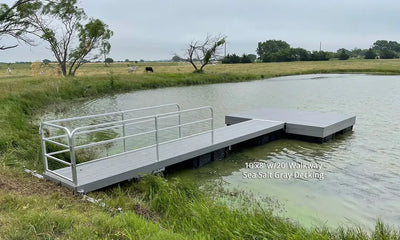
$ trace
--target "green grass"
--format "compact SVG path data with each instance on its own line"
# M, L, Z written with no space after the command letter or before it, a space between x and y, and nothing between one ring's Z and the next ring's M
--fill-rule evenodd
M83 66L76 78L62 78L46 73L40 76L31 76L29 65L19 64L12 65L12 75L6 73L6 65L0 65L0 239L135 239L400 239L398 232L378 222L374 231L368 232L358 228L347 227L336 230L320 229L306 229L286 219L275 217L271 211L248 198L234 208L220 201L211 194L199 191L197 187L180 181L169 181L155 177L149 177L138 183L127 183L122 186L90 194L95 197L104 199L108 207L104 208L84 202L67 191L57 186L27 177L22 172L23 166L41 171L42 165L38 132L39 117L46 111L52 111L51 106L67 102L75 102L112 94L138 90L165 87L245 81L295 74L330 73L400 74L400 60L362 60L313 62L238 64L207 66L204 74L193 74L190 66L174 63L140 63L138 73L127 73L127 64L121 63L106 67L100 64L88 64ZM143 66L154 66L155 73L143 73ZM114 210L121 206L123 210L120 214Z
M29 196L21 196L13 194L4 194L0 196L0 235L6 239L177 239L399 239L399 232L392 230L379 221L375 230L369 233L359 228L340 228L336 230L321 228L306 229L287 219L274 216L271 211L266 210L254 201L250 201L246 198L242 198L240 204L233 208L219 201L200 191L197 186L183 182L178 179L168 181L158 176L148 176L142 181L90 194L98 198L102 197L107 206L103 207L82 201L75 197L57 194L41 196L37 195ZM120 207L121 211L116 210Z

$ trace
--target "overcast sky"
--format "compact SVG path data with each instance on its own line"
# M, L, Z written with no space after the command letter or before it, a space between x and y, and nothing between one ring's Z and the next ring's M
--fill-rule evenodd
M207 34L222 34L227 36L227 52L239 54L248 53L255 53L258 42L272 39L283 40L287 42L293 47L300 47L309 50L318 50L322 41L322 50L335 51L340 48L368 48L377 40L382 39L400 41L400 0L248 0L244 1L226 0L205 0L201 1L183 0L86 0L79 3L90 17L98 18L104 21L115 32L111 40L112 48L110 56L115 60L137 60L141 59L150 60L171 59L174 53L182 53L185 46L193 40L203 40ZM0 62L29 61L41 60L46 58L55 60L45 42L36 47L21 46L14 49L0 52ZM3 1L8 4L15 2L9 0ZM3 43L8 40L2 39Z

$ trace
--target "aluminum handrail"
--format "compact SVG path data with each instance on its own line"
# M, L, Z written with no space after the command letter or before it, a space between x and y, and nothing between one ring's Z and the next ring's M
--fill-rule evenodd
M150 116L141 117L137 118L133 118L124 120L115 121L107 123L102 123L93 125L89 125L75 128L75 129L71 131L71 134L72 136L76 134L82 130L87 129L89 129L97 127L101 127L111 125L119 124L129 122L133 122L132 124L136 123L132 121L148 119L154 118L155 114ZM117 125L118 127L122 127L124 125ZM101 128L99 131L102 130Z
M183 124L179 125L172 126L159 129L158 130L160 131L167 130L180 127L191 125L199 123L206 122L212 120L212 118L209 118L205 119L196 121Z
M47 125L52 127L61 129L64 130L69 136L71 133L71 131L66 127L62 126L47 122L42 122L41 125ZM43 130L43 128L40 129Z
M214 111L210 106L194 108L181 111L179 104L166 104L157 106L130 110L79 117L42 122L40 126L40 132L42 149L44 160L45 170L74 183L77 187L78 181L76 168L77 166L75 152L77 150L97 145L123 140L124 142L124 152L112 155L114 156L152 147L156 146L156 158L158 162L160 160L159 145L178 140L182 138L181 127L208 121L211 122L210 130L199 133L186 136L184 138L211 132L211 144L214 144ZM78 135L107 130L110 129L122 127L124 136L103 141L75 146L74 137ZM116 114L121 114L121 120L97 124L78 127L71 131L66 127L55 124L63 122L105 116L115 115ZM155 144L139 148L134 150L126 151L125 140L126 139L155 132ZM135 118L125 119L125 114L128 113L143 110L159 108L172 105L177 105L178 111L159 114ZM212 117L182 124L181 121L181 114L191 112L203 110L204 108L209 110ZM61 175L48 168L47 158L51 159L70 166L71 167L72 179ZM154 130L126 136L125 127L150 121L154 121ZM179 137L176 139L160 142L159 137L159 132L165 130L171 129L174 128L179 128ZM45 138L43 130L45 126L52 127L64 130L66 134ZM178 123L177 125L160 128L158 123L160 119L178 116ZM52 143L69 149L48 153L46 152L46 142ZM55 155L69 151L71 163L67 162L55 157ZM62 137L68 137L68 145L54 141L53 140L61 138ZM88 161L90 162L97 161L98 159ZM86 129L98 128L91 130L86 130Z
M48 153L48 155L52 156L57 155L63 153L69 152L69 148L67 149L54 152Z
M176 139L174 139L166 141L160 143L158 144L162 145L173 142L184 139L195 136L197 136L205 134L212 132L212 130L207 130L209 131L206 131L190 135Z
M48 154L46 154L46 157L48 157L60 163L64 164L68 166L71 166L71 163L65 161L60 159Z
M64 176L52 170L48 169L47 171L59 177L71 182L74 182L74 180L70 178Z
M213 111L211 106L204 106L202 107L194 108L180 111L172 112L161 114L157 114L154 116L160 117L172 115L182 113L190 112L204 109L208 109L212 112Z
M147 145L149 146L142 147L135 149L120 153L115 154L112 156L119 156L129 153L131 153L146 149L150 148L155 146L157 144L153 144L151 145ZM83 162L78 164L78 166L80 166L88 164L95 162L96 162L109 158L107 157L104 157L96 159L86 162Z
M201 107L190 109L185 110L177 112L173 112L162 114L157 115L154 117L155 121L156 137L156 158L158 162L160 159L159 146L160 144L158 140L158 132L160 131L158 128L158 121L159 117L161 117L173 115L178 113L180 114L188 112L196 111L206 109L210 110L211 118L211 140L211 144L214 144L214 112L211 106L204 106L206 107Z
M42 122L40 125L39 131L41 142L41 147L43 155L43 159L45 170L51 172L56 175L61 177L77 185L78 181L77 178L76 165L75 152L74 154L73 144L74 142L69 129L65 127L57 125L53 123L46 122ZM70 159L71 161L70 165L71 169L72 179L63 176L49 169L48 164L48 158L58 161L57 158L54 157L48 154L47 153L46 146L46 142L43 129L46 125L51 127L58 128L64 130L68 138L68 146L70 154Z
M170 106L176 106L180 111L180 105L176 103L171 103L169 104L159 105L155 106L139 108L135 109L119 111L107 113L90 115L86 116L75 117L57 120L55 120L45 121L48 123L53 123L70 121L74 121L79 120L92 118L106 116L114 115L118 115L124 113L129 113L139 111L154 109Z
M47 142L49 142L65 148L68 148L69 146L62 143L57 142L46 138L42 139Z
M105 140L97 142L80 145L74 147L76 151L83 148L90 147L103 144L110 143L115 141L122 140L129 138L134 137L151 133L153 133L156 131L154 130L146 132L131 135L122 137L115 138L107 140Z
M147 134L154 133L157 131L155 130L150 130L152 131L143 132L126 136L101 141L97 142L80 145L74 146L74 149L77 150L98 145L105 144L113 142L130 138ZM186 126L191 125L198 123L204 122L212 120L212 118L206 118L208 119L200 120L196 121L178 125L172 126L171 127L159 128L157 130L158 132L174 128L178 128L182 126ZM190 135L188 136L192 136L194 135Z
M78 131L74 133L75 136L89 133L103 131L115 128L125 127L128 126L141 123L153 121L154 120L150 118L150 119L142 121L136 121L131 123L125 124L114 125L109 127L100 128L92 130L82 131ZM129 121L133 119L127 119L126 121ZM125 121L119 121L118 123L123 122ZM87 125L90 126L95 126L93 125Z

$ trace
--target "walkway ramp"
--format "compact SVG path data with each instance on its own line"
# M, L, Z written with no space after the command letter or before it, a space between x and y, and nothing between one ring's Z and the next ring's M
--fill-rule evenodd
M79 127L71 131L67 128L51 122L44 122L41 127L42 147L44 153L45 171L44 175L46 179L60 183L79 192L88 192L103 188L110 185L158 171L166 167L207 154L212 154L234 145L284 129L284 123L279 121L257 120L251 120L216 129L213 126L213 108L205 107L203 108L193 109L139 118L115 121ZM138 133L116 137L115 141L124 141L124 150L117 154L76 164L76 150L92 146L96 144L109 144L114 139L87 144L75 145L74 140L78 133L77 129L84 133L98 131L103 131L122 126L124 134L128 124L135 124L142 123L146 121L154 122L155 129L148 132ZM127 151L125 147L125 139L150 133L155 135L155 144L137 149ZM205 122L211 122L210 130L186 136L181 135L182 127ZM210 109L211 116L185 123L181 122L182 115L189 112L194 112L205 109ZM159 135L161 130L179 128L179 136L171 140L162 142ZM178 117L180 124L160 128L160 120L168 116ZM54 136L46 136L45 131L46 127L60 128L67 133ZM49 159L68 166L54 169L49 168ZM51 144L66 148L64 150L49 152L47 145ZM68 153L69 160L61 159L58 155ZM68 138L68 144L57 139Z

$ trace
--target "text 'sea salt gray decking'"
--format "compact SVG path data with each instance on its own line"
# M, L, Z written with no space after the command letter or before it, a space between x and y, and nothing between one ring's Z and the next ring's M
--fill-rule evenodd
M356 116L350 116L333 113L327 113L311 112L294 110L276 109L268 108L266 109L260 109L229 115L225 117L225 123L228 125L234 124L252 119L256 119L276 121L280 121L285 123L285 133L313 137L324 138L348 128L352 127L355 124Z
M316 138L320 142L328 141L337 133L343 133L351 130L355 122L355 116L348 116L330 113L318 113L293 110L269 109L254 110L226 116L225 121L228 126L216 129L213 128L213 111L210 107L211 118L193 122L211 121L211 131L187 137L181 137L168 142L159 142L156 137L157 144L135 151L127 151L104 158L76 164L75 160L68 162L55 158L53 153L46 153L46 143L59 145L67 149L60 152L69 152L71 156L75 156L74 148L80 148L74 145L73 137L76 130L70 131L64 127L58 126L54 123L64 120L58 120L42 123L41 128L42 148L44 155L45 171L44 175L46 179L62 184L79 192L88 192L103 188L120 182L158 171L167 167L207 155L213 155L206 162L213 161L220 152L224 152L229 147L256 139L258 144L268 142L281 137L300 136L300 139ZM65 135L70 140L68 144L55 142L58 136L45 138L43 128L46 125L67 130ZM48 159L52 159L69 166L53 170L48 169ZM178 111L163 115L179 115L179 127L185 125L180 122L181 113L192 111L197 109L181 111L178 104ZM125 127L132 119L124 120L124 112L117 112L112 114L122 114L122 120L110 124L121 124ZM156 124L163 114L145 117L151 119L155 119L155 135L159 130ZM107 122L98 126L104 127L109 126ZM124 139L130 137L125 135L119 139Z

